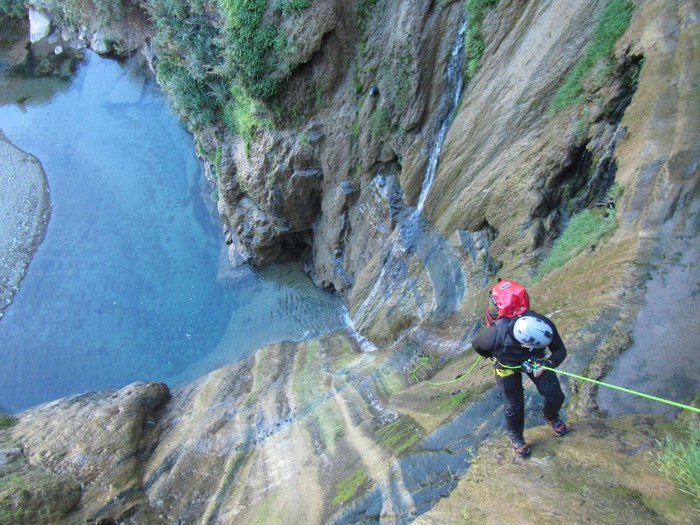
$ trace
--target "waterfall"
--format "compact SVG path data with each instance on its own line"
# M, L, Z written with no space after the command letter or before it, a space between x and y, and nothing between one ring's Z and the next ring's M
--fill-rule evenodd
M363 336L358 332L347 308L343 306L343 318L346 328L355 341L357 342L362 352L368 352L375 351L377 348L372 342Z
M446 105L447 111L446 111L439 129L432 146L429 156L428 164L416 208L418 212L422 212L424 204L434 179L437 169L438 161L451 120L454 112L457 108L459 102L463 84L462 65L462 53L467 20L465 20L459 30L448 65L447 72L447 87L446 92L451 94L451 99L450 103Z
M354 326L364 327L377 315L384 303L383 296L389 295L403 285L410 257L418 259L429 276L433 290L433 300L429 308L416 304L419 315L430 315L431 321L438 323L458 308L465 290L465 280L459 259L452 251L451 247L422 215L422 210L435 175L441 150L453 115L459 103L462 87L462 55L466 20L459 29L448 64L445 94L438 119L439 127L430 149L428 164L416 208L411 210L408 206L394 202L390 213L397 220L397 227L385 253L384 262L373 288L355 312L354 324L348 315L346 323L352 334L358 334ZM385 197L390 194L386 178L380 174L374 180Z
M596 187L600 190L607 192L612 184L617 167L614 156L615 151L619 142L624 135L625 131L620 122L617 126L611 138L606 146L596 167L594 172L588 181L587 192L594 191ZM605 195L596 195L597 198L601 198Z
M585 189L581 193L580 206L600 205L605 199L608 191L613 183L617 166L614 155L616 149L619 142L624 135L626 129L619 123L618 123L611 137L601 153L600 157L588 178ZM588 166L585 157L581 163L582 166ZM588 151L584 153L588 156Z

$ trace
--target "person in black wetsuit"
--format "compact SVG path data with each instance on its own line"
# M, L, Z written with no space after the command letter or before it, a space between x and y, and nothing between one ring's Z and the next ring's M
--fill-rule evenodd
M538 391L544 398L543 415L557 436L563 436L567 431L566 423L559 417L559 411L565 399L557 376L554 372L541 368L542 364L552 369L558 367L567 356L566 348L554 324L549 318L529 309L529 300L523 288L524 298L514 308L502 309L504 297L492 292L491 299L498 308L499 315L486 330L472 341L472 347L481 355L495 360L496 381L505 401L504 412L507 431L516 453L523 458L530 454L530 449L524 439L524 404L522 374L524 371L535 385ZM507 298L510 308L513 304L512 298ZM519 285L510 281L514 288ZM546 348L551 353L546 357ZM507 316L508 312L515 315Z

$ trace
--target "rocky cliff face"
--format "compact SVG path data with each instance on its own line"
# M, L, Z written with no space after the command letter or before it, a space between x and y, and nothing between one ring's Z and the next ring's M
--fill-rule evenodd
M393 227L386 211L374 202L372 181L379 176L401 176L411 188L411 196L415 201L427 159L424 155L440 118L445 116L441 106L446 81L445 72L463 14L460 3L403 2L398 11L386 2L377 2L369 13L361 12L374 2L313 3L296 23L305 30L290 33L297 47L314 51L298 57L300 79L295 74L280 102L285 108L302 104L319 108L294 130L258 131L247 146L229 136L207 136L206 149L225 148L218 169L221 200L219 209L233 239L232 260L262 264L287 253L293 248L306 253L318 283L348 295L367 264L367 252L379 253ZM293 90L302 81L322 87L313 100L307 90ZM411 156L407 167L400 159ZM301 92L307 99L298 101Z
M170 393L162 385L138 384L113 392L71 398L28 411L2 437L13 454L12 469L26 458L32 468L2 488L2 509L14 509L22 496L51 502L58 482L74 495L74 479L82 484L82 500L65 500L54 521L229 523L286 522L333 523L408 523L419 514L425 523L499 522L500 514L472 493L487 478L523 474L497 442L474 454L485 441L501 438L501 406L488 364L478 363L466 379L453 383L455 376L471 369L475 356L460 350L479 327L485 289L497 272L527 283L536 308L554 318L570 351L565 369L602 379L623 350L646 344L643 336L632 344L630 326L645 301L645 280L663 281L665 269L679 267L688 277L698 270L695 261L675 254L698 253L698 161L700 153L697 52L700 10L694 0L636 2L629 27L615 46L612 60L596 63L582 79L579 101L556 112L551 110L554 95L595 36L595 23L608 1L502 1L483 18L484 55L453 113L448 70L464 16L462 2L379 2L317 2L296 14L290 32L298 45L287 90L279 94L282 107L293 107L317 80L323 82L312 110L295 116L296 126L256 131L247 143L218 126L199 133L197 138L218 178L219 207L235 261L264 262L293 253L303 255L316 281L343 294L356 326L379 346L376 352L361 352L356 341L342 332L299 344L267 346L247 361L224 368ZM622 421L580 421L581 433L552 444L542 428L534 430L534 468L565 498L571 498L570 477L575 477L577 494L606 495L575 503L581 521L608 520L600 506L632 510L630 519L692 523L691 503L648 468L653 443L667 428L656 420ZM609 188L614 179L624 191L614 202L618 226L615 233L540 278L534 273L571 215L586 207L610 209ZM597 388L572 382L566 408L570 417L597 414ZM423 185L439 131L447 117L452 117L431 187ZM583 445L602 438L598 451L614 440L615 454L579 455ZM528 390L528 426L539 426L538 399ZM537 505L523 494L511 496L520 517ZM602 478L597 473L619 463L627 467ZM668 354L663 366L683 368ZM657 327L670 327L675 319L658 319Z

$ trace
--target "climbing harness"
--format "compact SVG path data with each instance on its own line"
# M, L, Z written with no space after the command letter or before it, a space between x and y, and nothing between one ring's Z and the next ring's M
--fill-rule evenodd
M494 374L499 376L503 378L503 377L507 377L514 374L515 370L510 367L507 367L503 368L494 368Z
M468 376L476 367L483 357L478 356L476 360L467 372L459 376L454 379L449 381L440 382L422 381L433 386L439 386L443 385L452 384ZM416 374L419 369L426 365L429 361L429 356L420 356L419 359L421 361L419 365L415 369L410 372L413 377L417 383L421 382L418 378Z

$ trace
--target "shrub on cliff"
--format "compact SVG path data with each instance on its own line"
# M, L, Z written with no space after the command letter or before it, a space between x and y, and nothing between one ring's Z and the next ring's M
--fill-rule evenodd
M16 419L12 417L4 415L5 414L0 414L0 430L12 427L16 423Z
M464 42L466 71L465 76L466 81L469 81L474 75L477 69L484 51L484 42L481 27L483 20L488 10L494 7L498 4L499 0L465 0L465 7L467 19L467 26L465 32L465 44Z
M226 57L228 68L238 79L244 88L255 98L265 100L273 95L281 80L276 70L287 45L284 33L271 23L263 20L268 5L266 0L220 0L226 18L224 33L230 45L226 45Z
M0 14L17 17L21 17L26 15L26 10L24 6L24 2L21 0L0 0Z
M65 23L73 25L85 24L94 27L100 27L104 28L115 22L125 18L129 10L140 8L137 2L127 3L120 0L45 0L39 4L40 8L50 13ZM16 0L0 0L0 3L21 3L23 12L27 11L23 8L23 3Z
M259 103L271 99L286 76L284 56L290 45L283 29L274 21L278 14L285 15L303 10L311 4L308 0L182 0L146 0L145 5L154 26L158 61L158 78L179 114L196 129L220 120L233 132L242 136L246 142L250 139L253 128L262 120L257 116Z
M206 0L148 0L145 5L155 30L155 40L158 47L158 55L178 62L193 79L203 80L215 74L222 65L222 47L218 16L216 5Z
M158 62L157 71L158 80L171 101L176 112L196 128L200 128L214 121L217 109L215 98L210 95L209 85L205 80L194 78L187 69L178 64L174 59L163 59Z
M560 267L575 256L592 247L610 235L617 226L614 210L603 211L595 209L587 209L573 216L563 233L554 243L547 258L542 263L539 270L539 277L550 271Z
M176 111L194 128L201 128L215 121L221 109L229 99L228 87L229 81L223 73L223 45L220 32L221 22L216 4L208 0L148 0L145 5L155 30L155 42L157 46L157 69L158 78Z
M258 103L245 92L241 87L234 84L230 90L232 97L225 105L223 111L223 120L228 129L237 134L243 141L247 152L249 143L253 136L255 127L268 127L271 125L269 119L260 116L265 114L259 107Z
M658 464L661 472L681 490L694 498L700 512L700 423L691 423L684 429L682 438L676 439L667 434L664 440L659 442L659 453Z
M600 60L608 60L617 41L625 32L630 23L633 4L628 0L610 0L602 11L592 35L591 40L584 53L566 77L563 84L557 91L551 103L550 111L553 115L560 110L575 103L582 90L582 80Z

